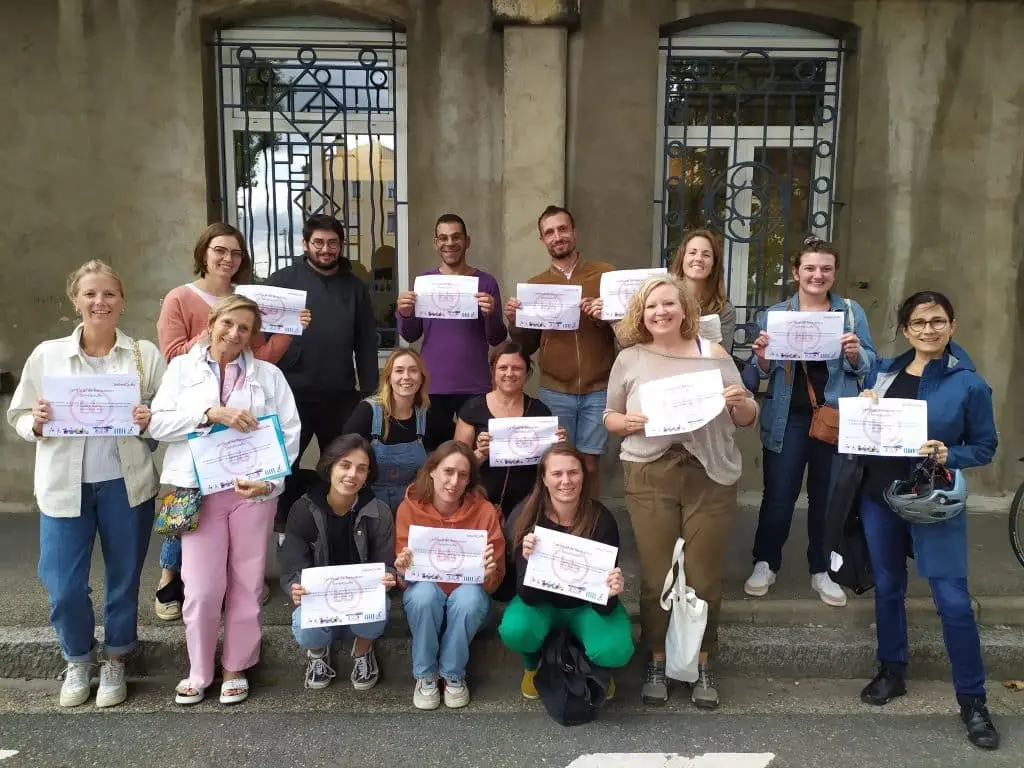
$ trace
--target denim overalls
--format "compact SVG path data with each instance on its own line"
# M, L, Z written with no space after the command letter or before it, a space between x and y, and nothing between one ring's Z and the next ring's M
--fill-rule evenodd
M372 411L371 442L378 467L378 479L371 487L377 498L387 504L393 513L404 499L406 490L413 481L419 468L426 462L427 454L422 439L425 432L426 422L426 408L415 408L416 428L416 439L410 442L391 445L384 444L381 440L383 429L383 409L380 404L370 400Z

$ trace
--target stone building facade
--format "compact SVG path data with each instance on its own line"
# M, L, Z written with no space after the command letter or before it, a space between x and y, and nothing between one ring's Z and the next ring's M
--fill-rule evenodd
M207 222L223 218L242 224L268 265L292 258L304 210L329 210L347 223L380 311L382 345L395 343L387 321L390 296L433 262L432 223L441 212L458 211L471 227L473 263L497 275L507 293L547 262L536 236L536 214L549 203L565 204L575 213L582 252L627 268L660 264L685 227L706 223L727 235L731 295L746 319L787 289L785 260L804 231L833 239L842 251L838 289L865 305L879 347L893 350L895 305L909 292L928 287L948 292L958 309L959 337L993 387L1002 443L996 464L975 476L974 487L996 492L1020 482L1017 457L1024 454L1024 408L1017 383L1024 377L1024 46L1024 4L994 0L139 0L62 0L53 3L0 3L0 58L6 71L0 197L7 215L0 242L8 300L0 305L0 368L17 371L34 343L70 331L73 313L63 291L65 274L90 257L104 258L123 274L129 290L124 328L135 335L154 337L160 298L187 278L193 239ZM0 429L0 501L29 500L32 450ZM746 486L759 484L759 451L751 435Z

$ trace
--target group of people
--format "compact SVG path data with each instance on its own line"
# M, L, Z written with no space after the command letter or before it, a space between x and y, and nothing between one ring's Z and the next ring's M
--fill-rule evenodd
M266 555L275 530L285 590L295 605L293 635L306 653L306 686L321 689L336 676L328 654L332 643L350 628L353 687L374 686L380 674L372 645L387 623L303 629L301 570L322 565L384 563L387 593L399 590L412 636L415 707L466 706L469 645L497 600L507 603L498 633L524 659L523 695L536 698L533 676L544 639L553 628L568 627L596 665L624 667L634 653L619 567L607 573L608 603L600 605L527 587L522 579L540 526L618 546L616 518L599 501L598 463L611 433L619 437L627 507L641 558L640 625L649 656L641 696L650 705L668 701L664 643L669 616L658 603L677 537L685 541L685 579L710 608L690 700L709 710L720 705L712 661L717 640L725 546L735 516L742 459L735 432L761 423L764 492L745 592L765 596L775 581L799 492L807 473L810 585L827 605L844 606L847 594L829 576L823 530L836 444L822 428L819 412L850 396L918 398L928 403L928 439L919 453L954 470L985 465L997 449L990 389L952 337L957 324L950 300L935 292L916 293L903 302L897 324L912 350L891 361L877 358L864 309L833 291L839 252L830 244L810 237L793 257L794 295L768 312L835 312L843 315L842 353L836 360L793 363L769 359L766 318L742 372L731 357L737 314L725 295L721 242L707 229L688 233L667 271L644 280L621 321L602 320L601 277L616 267L580 256L571 212L551 205L537 219L551 265L528 282L582 287L577 330L533 330L516 327L519 298L502 299L496 279L467 262L471 239L462 218L447 213L435 223L436 274L478 277L478 317L468 320L418 318L416 292L403 291L395 303L398 333L421 348L392 351L377 378L377 334L368 289L341 255L344 229L333 217L311 216L304 226L302 259L270 276L267 284L307 291L301 336L262 333L259 305L233 291L251 279L251 262L242 233L228 224L213 224L201 235L192 257L196 280L172 290L163 301L157 329L160 346L131 339L117 327L126 296L119 276L100 261L87 262L69 279L68 294L82 321L69 337L42 342L29 356L7 417L22 438L36 443L35 494L42 514L39 571L68 668L60 695L64 707L88 701L95 642L88 582L89 557L98 531L105 561L105 651L95 704L108 707L125 700L124 657L135 647L139 584L160 485L196 489L188 436L218 424L246 433L264 416L277 415L292 473L281 481L236 480L234 488L202 497L197 529L164 542L155 611L164 620L185 619L190 669L174 693L180 705L201 702L215 677L214 657L221 618L224 623L220 701L235 704L249 695L245 671L258 661ZM912 459L874 459L866 463L858 505L875 575L879 671L861 698L879 706L906 691L907 635L904 602L909 551L931 586L944 629L958 702L972 743L995 749L999 737L986 708L981 649L967 585L965 515L934 525L908 524L885 505L886 484L909 473ZM135 372L140 396L132 412L140 437L45 438L52 405L42 397L44 377ZM720 370L725 408L700 426L678 434L648 436L640 388L669 376ZM483 584L450 584L404 580L414 555L408 545L410 525L487 531ZM558 440L535 466L490 467L488 422L496 417L556 416ZM321 451L315 474L298 466L314 434ZM541 378L536 398L523 391L536 363ZM159 476L153 458L154 440L168 445ZM721 338L701 332L708 316L716 316Z

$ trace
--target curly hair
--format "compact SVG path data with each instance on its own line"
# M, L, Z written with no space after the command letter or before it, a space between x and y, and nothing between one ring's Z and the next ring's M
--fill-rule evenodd
M656 289L667 284L677 289L683 316L680 328L680 336L685 339L693 339L698 335L700 312L697 300L686 288L684 283L673 274L655 274L645 280L630 301L617 333L618 339L623 347L652 342L653 337L644 322L645 307L650 294Z

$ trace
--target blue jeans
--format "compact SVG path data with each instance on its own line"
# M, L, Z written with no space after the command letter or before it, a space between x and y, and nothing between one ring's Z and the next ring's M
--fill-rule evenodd
M861 516L875 578L875 600L877 657L880 662L905 667L908 660L908 636L905 600L908 577L906 559L911 546L909 525L888 508L865 496L861 502ZM950 577L930 577L928 581L941 623L945 645L951 665L954 688L958 697L985 696L985 676L979 635L966 578Z
M403 603L412 638L413 675L415 679L430 678L439 674L446 679L461 680L465 678L471 641L488 616L491 603L490 597L481 586L465 584L458 586L449 596L434 582L413 582L404 590Z
M305 628L301 627L301 606L294 609L292 620L292 630L294 638L300 647L304 649L315 649L330 648L334 641L343 639L348 634L367 640L375 640L383 634L386 626L386 620L378 622L350 625L345 625ZM390 609L390 599L386 597L386 614Z
M165 537L161 546L160 561L160 567L174 572L180 574L181 570L181 540L180 536Z
M538 397L558 419L559 425L567 431L567 441L584 454L593 455L603 455L607 444L608 434L603 423L603 416L607 403L607 390L601 390L585 394L574 394L559 392L541 387L538 391Z
M825 514L829 492L833 458L836 453L836 447L808 436L811 415L790 414L785 430L782 452L777 453L763 448L763 492L753 550L753 562L766 561L773 572L779 572L781 565L783 548L789 536L795 506L803 483L805 467L807 471L808 516L808 540L807 557L811 574L827 572L827 563L823 540Z
M90 592L89 577L94 542L98 531L104 562L104 609L105 651L108 656L123 655L133 650L137 642L138 596L141 572L148 549L156 506L153 497L134 508L130 507L124 480L117 479L96 483L83 483L80 516L71 518L40 516L40 553L38 576L48 594L50 606L50 621L56 631L64 657L69 662L91 661L93 655L95 622Z

